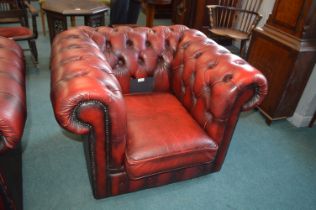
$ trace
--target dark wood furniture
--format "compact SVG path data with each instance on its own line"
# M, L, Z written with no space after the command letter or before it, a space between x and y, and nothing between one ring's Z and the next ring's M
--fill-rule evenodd
M285 118L292 116L298 103L308 79L312 71L316 58L316 5L314 0L276 0L272 13L263 28L259 28L254 31L248 54L248 61L262 71L268 79L269 87L269 91L268 95L260 106L259 109L267 119L268 125L274 120Z
M173 14L172 19L173 23L178 24L183 24L196 29L200 30L205 33L207 34L208 33L207 26L209 25L209 21L208 10L205 5L214 5L218 4L218 0L201 0L197 2L196 0L173 0L172 7L173 12L171 13Z
M158 19L171 19L172 17L172 3L171 4L163 5L162 5L155 7L155 18ZM172 1L174 0L170 1L172 2Z
M210 24L210 31L215 37L221 36L228 37L240 41L240 55L243 56L246 42L249 40L252 32L259 22L262 17L258 12L262 2L262 0L248 0L240 1L240 3L235 6L234 3L236 2L233 0L220 0L218 5L207 5L209 10ZM223 3L227 3L226 5Z
M67 16L73 17L76 16L84 16L84 24L88 26L97 27L105 24L104 13L110 9L103 3L96 0L73 0L69 1L59 0L46 0L42 5L43 10L46 12L47 18L50 37L51 43L54 37L59 33L67 29ZM71 19L74 20L74 18Z
M155 15L155 10L157 6L170 5L171 5L172 1L173 0L143 0L144 5L145 4L146 22L146 26L148 27L152 27Z
M172 20L174 24L183 24L189 27L197 29L201 31L209 36L213 39L215 38L210 34L209 30L209 14L208 10L207 5L218 5L220 2L220 0L197 0L199 1L193 0L173 0L172 5ZM230 38L223 37L219 37L216 41L223 45L231 45L232 43ZM240 1L236 0L232 3L235 5ZM221 3L226 3L225 1Z
M36 64L38 63L38 54L36 45L35 41L38 35L36 18L38 14L36 9L31 5L29 1L17 0L0 0L0 24L5 24L5 26L1 26L0 31L0 36L12 39L16 41L27 41L31 52L32 57L32 61ZM32 21L32 25L30 25L28 17L30 14Z

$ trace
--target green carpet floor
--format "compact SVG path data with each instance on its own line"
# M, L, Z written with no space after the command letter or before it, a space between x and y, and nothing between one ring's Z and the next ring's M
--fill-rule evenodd
M285 210L296 209L316 209L316 128L295 128L286 120L273 123L269 128L262 117L256 110L242 114L231 143L226 160L220 172L187 181L104 199L100 200L95 200L92 195L87 173L82 146L77 137L70 134L61 129L55 120L49 98L50 84L49 59L50 53L50 45L48 37L43 37L41 33L37 41L40 62L38 70L34 68L30 60L30 56L26 52L27 66L27 93L28 117L23 138L23 171L24 205L25 210L86 210L109 209L118 210L125 209L136 210L177 209L181 210L190 209L216 209L221 210L230 209L251 210L260 209L264 210L271 209Z

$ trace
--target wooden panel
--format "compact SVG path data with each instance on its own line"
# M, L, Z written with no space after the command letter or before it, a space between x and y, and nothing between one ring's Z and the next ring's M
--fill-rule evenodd
M316 29L316 5L315 0L276 0L276 2L272 14L268 17L267 25L273 26L287 33L295 36L299 38L303 38L314 39L316 32L315 27Z
M172 6L171 6L172 4L168 5L158 5L155 10L155 18L159 19L160 18L171 19L172 15L171 16L172 12Z
M269 90L268 94L259 108L270 121L292 116L298 103L315 63L316 57L316 48L303 51L299 51L303 49L293 47L292 43L297 42L295 45L299 46L299 40L290 37L286 38L286 35L277 31L272 31L266 27L262 29L257 29L254 31L248 53L248 62L260 70L267 77Z
M316 44L315 40L316 28L316 7L315 0L276 0L273 11L264 27L256 29L250 44L248 52L248 61L264 73L268 80L269 92L262 105L260 105L260 109L267 118L268 122L282 118L292 116L303 92L306 84L315 64L316 56Z
M275 112L279 104L279 101L284 91L287 81L290 76L291 57L291 50L287 47L255 31L253 35L253 42L255 43L251 48L249 55L248 61L257 68L261 70L262 72L267 78L269 86L269 90L268 94L263 102L260 107L267 113L274 113L270 115L273 117L277 116L282 117Z
M213 0L202 0L200 1L204 3L197 4L197 6L196 10L198 11L196 16L195 19L194 23L194 27L200 29L204 27L202 26L208 26L209 24L209 12L206 6L207 5L211 5L218 4L218 0L217 1Z
M185 24L183 12L178 11L181 9L181 8L183 4L184 1L182 0L173 0L172 7L172 22L175 24ZM180 5L181 3L182 5Z
M289 116L292 116L303 93L306 84L309 78L314 66L316 59L316 51L314 50L315 51L305 52L297 52L293 65L291 69L291 76L288 81L286 88L286 96L285 94L280 102L281 107L282 105L282 110L277 110L278 112L282 114L286 113L288 117Z
M173 16L173 22L179 24L184 24L190 27L197 28L195 29L202 30L204 26L208 26L209 24L209 18L208 11L205 5L218 4L218 0L201 0L197 1L191 0L173 0L172 10Z
M295 29L296 26L300 17L300 15L299 15L304 5L304 1L300 0L291 0L289 1L278 1L275 12L275 20L281 25L283 25L287 27Z
M195 19L196 13L196 2L191 0L173 0L172 8L172 12L173 16L172 19L174 23L179 24L183 24L189 27L193 27L194 17ZM201 0L203 1L205 0Z

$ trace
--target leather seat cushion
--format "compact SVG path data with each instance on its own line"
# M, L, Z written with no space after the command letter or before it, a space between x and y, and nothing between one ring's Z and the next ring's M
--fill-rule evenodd
M14 27L0 27L0 36L6 37L7 38L11 38L16 40L21 39L28 38L33 36L33 32L29 28L21 26L16 26Z
M178 100L172 95L168 93L151 93L149 94L143 94L125 95L127 111L127 125L128 133L126 153L126 160L125 164L128 174L131 179L137 179L149 176L155 174L210 162L214 159L218 148L216 144L205 132L191 116Z

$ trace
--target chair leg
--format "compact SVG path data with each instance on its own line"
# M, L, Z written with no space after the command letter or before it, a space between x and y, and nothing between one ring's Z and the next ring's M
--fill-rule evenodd
M241 40L240 45L240 56L242 57L246 56L244 50L245 52L245 45L247 40Z
M36 44L34 39L30 40L28 40L28 42L32 56L32 58L35 64L38 64L38 56Z
M75 16L71 16L71 26L74 27L76 26L76 20Z
M155 5L148 3L146 5L146 26L148 27L152 27L153 25L155 13Z
M42 26L43 35L46 36L46 31L45 16L45 11L43 10L41 4L40 7L40 14L41 18Z

